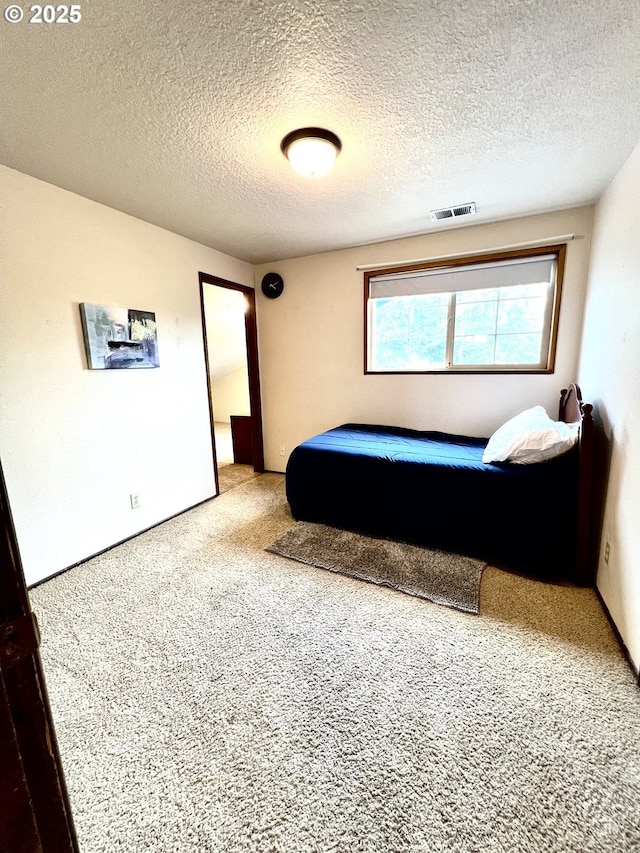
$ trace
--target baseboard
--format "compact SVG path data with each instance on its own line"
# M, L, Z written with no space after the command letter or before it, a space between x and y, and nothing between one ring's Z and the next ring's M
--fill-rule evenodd
M73 564L70 565L34 583L27 586L28 590L34 589L40 585L61 575L72 569L89 561L113 549L126 542L130 541L170 520L179 516L201 505L218 496L217 494L204 499L153 524L102 549Z
M637 669L625 643L616 625L604 600L597 586L594 581L593 588L618 642L628 664L636 677L637 684L640 689L640 669Z

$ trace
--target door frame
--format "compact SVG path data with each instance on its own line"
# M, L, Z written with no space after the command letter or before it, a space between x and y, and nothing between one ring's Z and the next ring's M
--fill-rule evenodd
M245 314L245 337L246 341L253 458L253 465L255 473L264 473L264 453L258 347L256 304L255 291L252 287L234 282L200 271L199 276L199 284L202 328L210 419L210 424L213 453L214 474L217 495L220 491L219 486L214 421L214 415L210 379L210 368L208 352L206 321L204 301L204 287L209 284L240 292L244 295L247 301L247 310Z
M1 654L0 679L0 756L2 767L0 774L0 849L5 850L19 850L28 853L78 853L78 845L39 652L39 631L30 604L4 477L0 462L0 512L2 524L0 535L0 633Z

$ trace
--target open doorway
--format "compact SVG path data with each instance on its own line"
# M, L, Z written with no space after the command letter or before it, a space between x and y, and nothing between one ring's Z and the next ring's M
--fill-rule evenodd
M255 291L251 288L200 272L199 276L203 330L210 410L216 490L219 494L263 472L264 466L255 302Z

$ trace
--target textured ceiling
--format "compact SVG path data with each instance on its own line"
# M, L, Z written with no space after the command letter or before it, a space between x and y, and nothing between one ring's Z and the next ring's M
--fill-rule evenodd
M197 0L186 3L83 0L79 24L33 24L0 22L1 163L249 261L262 262L446 228L429 220L430 209L474 201L478 211L472 223L594 202L640 138L640 2L636 0L355 0L223 1ZM330 176L316 180L297 177L279 151L280 140L289 130L308 125L325 126L340 135L344 148Z

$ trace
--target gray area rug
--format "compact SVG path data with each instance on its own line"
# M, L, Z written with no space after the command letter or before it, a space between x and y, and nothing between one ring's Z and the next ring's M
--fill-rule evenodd
M540 583L488 567L483 574L478 618L327 571L319 571L263 550L294 524L286 503L283 476L266 473L30 591L42 634L41 655L82 853L454 853L638 853L640 838L640 692L593 590Z
M301 521L265 550L314 566L387 587L470 613L478 614L481 577L487 563L460 555L428 549L392 540L370 537L324 525Z

